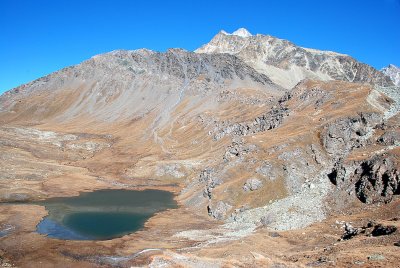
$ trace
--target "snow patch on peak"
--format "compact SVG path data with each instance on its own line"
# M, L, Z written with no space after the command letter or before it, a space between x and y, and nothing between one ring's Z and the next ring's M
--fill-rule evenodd
M239 29L232 33L232 35L234 35L246 38L247 37L251 37L252 35L247 29L243 28L239 28Z
M224 30L222 30L218 33L220 34L230 36L234 35L235 36L243 37L244 38L251 37L252 35L247 29L243 28L239 28L239 29L233 32L234 33L229 33Z

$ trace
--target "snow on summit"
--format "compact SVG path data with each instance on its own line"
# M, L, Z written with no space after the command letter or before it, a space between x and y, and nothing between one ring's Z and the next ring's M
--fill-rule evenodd
M253 35L246 29L244 28L239 28L239 29L232 33L232 35L234 35L242 37L249 37Z
M227 31L222 30L221 33L225 35L233 35L245 38L247 37L251 37L252 35L247 29L243 28L239 28L239 29L235 31L231 34L226 32Z

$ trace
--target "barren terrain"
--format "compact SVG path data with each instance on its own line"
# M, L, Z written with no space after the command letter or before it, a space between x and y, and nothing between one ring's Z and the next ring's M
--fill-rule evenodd
M0 101L0 266L8 267L240 267L399 267L400 219L400 164L399 99L398 88L387 86L381 87L369 81L320 81L316 79L304 79L290 89L278 85L243 61L229 54L205 54L174 50L163 53L141 50L133 52L119 51L97 56L79 65L65 69L3 94ZM47 213L45 208L29 202L57 196L70 196L97 189L161 189L174 192L179 207L158 214L150 219L143 230L123 237L106 241L67 241L48 238L35 232L36 226Z

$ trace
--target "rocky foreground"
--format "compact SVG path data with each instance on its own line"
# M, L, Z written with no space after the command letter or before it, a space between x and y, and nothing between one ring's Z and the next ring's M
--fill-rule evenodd
M36 267L125 267L138 266L161 267L309 267L396 267L400 261L398 253L400 244L400 127L400 95L394 81L383 73L346 55L299 47L288 41L269 36L251 34L242 29L232 34L221 32L209 43L192 53L178 48L161 53L148 50L116 51L94 57L78 65L64 69L7 92L0 97L0 262L1 266ZM157 214L146 223L146 228L136 233L108 241L65 241L48 238L35 232L35 227L47 213L44 208L28 202L49 197L76 195L80 192L107 189L162 189L174 192L180 208Z

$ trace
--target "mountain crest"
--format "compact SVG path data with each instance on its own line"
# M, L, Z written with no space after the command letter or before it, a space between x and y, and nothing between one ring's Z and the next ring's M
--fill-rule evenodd
M326 81L331 80L339 80L360 83L369 83L384 86L393 86L393 82L385 75L369 65L360 62L350 56L334 52L300 47L289 41L266 35L258 34L253 36L245 28L241 28L231 34L222 31L213 38L210 42L195 50L196 53L202 53L211 54L222 53L231 54L241 59L259 72L268 76L275 83L287 89L290 89L303 79L309 79Z

